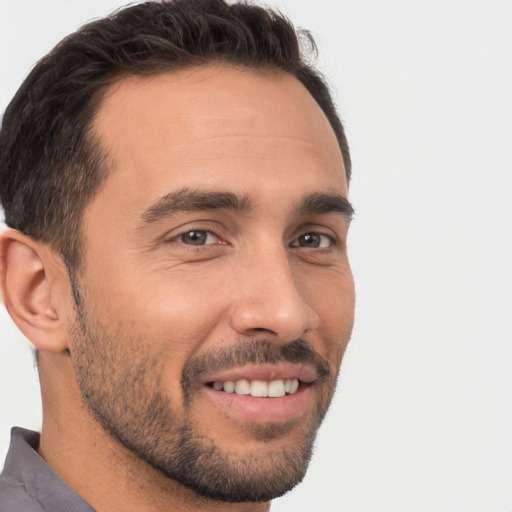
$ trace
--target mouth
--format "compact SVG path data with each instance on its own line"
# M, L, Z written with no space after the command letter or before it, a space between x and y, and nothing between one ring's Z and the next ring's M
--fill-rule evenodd
M317 379L316 372L311 368L288 364L275 365L255 366L233 369L217 374L205 381L203 387L209 397L214 400L217 409L232 417L255 423L278 423L285 422L303 415L309 410L313 399L312 386Z
M233 393L239 395L249 395L258 398L277 398L295 394L298 390L300 385L299 379L295 378L291 379L279 379L268 382L261 380L256 380L250 381L247 379L242 379L235 381L213 381L206 385L217 391L221 391L227 393Z

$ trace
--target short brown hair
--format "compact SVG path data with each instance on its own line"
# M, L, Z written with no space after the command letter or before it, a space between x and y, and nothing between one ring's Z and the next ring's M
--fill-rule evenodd
M89 23L64 39L47 55L39 61L17 92L5 112L0 133L0 197L8 225L36 239L46 242L61 254L70 272L80 265L81 222L84 209L108 173L103 154L91 128L104 89L122 75L152 75L167 71L219 61L247 67L276 69L292 75L302 82L323 110L333 129L339 143L348 179L351 171L350 154L343 127L324 79L304 58L301 43L306 42L312 52L317 51L312 37L305 31L296 32L292 24L283 16L271 10L245 3L229 5L221 0L176 0L172 1L150 1L119 10L112 15Z

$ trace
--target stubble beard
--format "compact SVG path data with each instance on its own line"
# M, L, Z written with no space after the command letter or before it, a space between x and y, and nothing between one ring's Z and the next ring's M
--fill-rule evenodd
M150 340L128 336L120 330L111 331L88 318L82 306L78 305L76 325L73 330L73 347L71 359L83 401L91 414L106 432L130 451L169 478L185 486L201 497L230 502L255 502L268 501L286 493L303 479L311 457L317 430L322 421L334 392L336 377L325 362L302 339L283 346L262 341L240 344L218 355L207 354L188 361L182 372L181 381L184 414L173 414L169 398L164 392L165 358L163 354L147 354ZM285 442L290 432L294 438L293 447L271 450L244 451L243 455L220 448L213 439L204 434L205 426L196 425L187 414L197 391L193 384L205 365L216 361L219 367L244 359L246 363L268 363L284 361L311 363L312 357L321 377L318 382L320 396L315 413L299 425L291 421L287 423L262 425L249 424L247 428L254 439L270 441L282 438Z

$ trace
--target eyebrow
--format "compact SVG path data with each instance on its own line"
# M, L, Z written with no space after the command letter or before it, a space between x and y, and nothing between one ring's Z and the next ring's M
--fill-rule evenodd
M153 224L175 213L182 212L225 209L245 214L250 213L254 207L253 203L249 196L236 194L228 191L207 191L187 188L183 188L164 196L143 212L142 217L143 224ZM346 197L337 194L315 193L306 196L298 203L297 210L300 215L309 214L323 214L336 213L340 214L350 222L355 211Z
M156 203L149 207L142 215L142 219L145 224L149 224L157 222L175 213L180 212L223 209L235 211L244 214L249 214L253 207L252 202L248 196L226 191L206 191L187 188L183 188L168 194L159 199Z
M297 207L300 214L322 214L337 213L345 217L347 221L351 221L355 212L353 207L347 198L341 195L335 194L317 193L304 197Z

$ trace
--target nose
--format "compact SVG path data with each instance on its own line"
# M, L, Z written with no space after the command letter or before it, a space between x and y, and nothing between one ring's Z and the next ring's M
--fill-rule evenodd
M301 287L302 280L291 267L285 249L272 253L254 255L240 273L236 286L237 290L231 312L231 327L240 335L253 337L263 334L272 335L275 339L285 342L300 338L310 331L318 327L320 320L317 314L308 303L304 294L306 290Z

